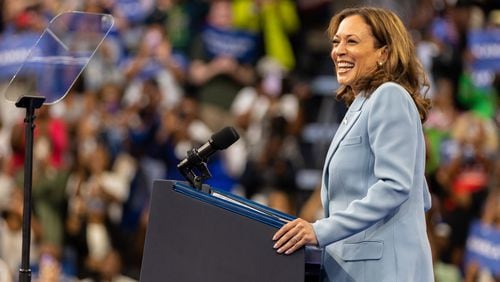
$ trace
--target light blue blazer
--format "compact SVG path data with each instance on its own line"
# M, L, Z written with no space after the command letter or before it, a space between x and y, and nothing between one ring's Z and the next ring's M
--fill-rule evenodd
M421 121L416 107L408 92L398 84L390 82L379 86L368 99L359 94L349 108L331 143L324 165L322 180L321 196L325 217L312 224L320 246L324 248L323 267L329 281L342 282L354 281L359 282L430 282L434 281L431 253L426 231L425 211L431 207L430 196L424 175L425 159L425 145Z

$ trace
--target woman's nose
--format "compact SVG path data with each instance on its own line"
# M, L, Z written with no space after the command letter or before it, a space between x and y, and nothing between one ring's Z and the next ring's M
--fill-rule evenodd
M346 46L343 42L339 42L332 50L332 54L341 55L346 53L347 51Z
M346 54L346 52L345 48L332 48L331 54L329 55L331 55L331 59L334 61L339 57Z

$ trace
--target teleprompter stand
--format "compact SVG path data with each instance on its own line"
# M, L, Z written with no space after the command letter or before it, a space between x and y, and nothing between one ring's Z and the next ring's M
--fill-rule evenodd
M31 281L30 256L31 228L31 194L32 190L33 150L34 130L35 126L34 121L36 117L35 114L35 109L41 108L46 98L39 96L22 96L16 103L16 107L22 108L26 108L26 115L24 120L25 126L25 158L24 187L23 210L22 237L22 251L21 266L19 272L19 282L27 282Z
M9 84L3 92L3 96L7 101L14 102L17 108L26 108L25 128L24 192L22 234L22 250L21 265L19 273L19 281L24 282L31 281L30 259L31 227L31 202L33 162L33 149L35 110L44 105L49 105L57 103L65 97L96 51L111 30L114 21L111 15L73 11L60 13L51 20L11 79ZM84 40L85 44L73 44L79 41Z

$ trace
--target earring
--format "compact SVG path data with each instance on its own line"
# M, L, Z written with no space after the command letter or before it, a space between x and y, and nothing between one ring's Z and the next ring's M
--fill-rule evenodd
M379 61L378 64L379 67L382 67L383 65L383 63Z

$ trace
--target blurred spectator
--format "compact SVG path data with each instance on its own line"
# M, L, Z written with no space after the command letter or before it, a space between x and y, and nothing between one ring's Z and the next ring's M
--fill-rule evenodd
M162 92L159 82L155 79L148 79L141 82L140 98L133 103L125 106L125 120L128 121L127 136L125 142L126 146L125 148L133 157L137 159L139 165L149 180L165 176L165 165L161 162L161 158L158 152L160 145L156 137L161 124L161 114L166 108L164 103L165 97ZM150 192L152 188L152 182L147 187Z
M447 250L449 242L449 238L451 230L449 226L443 223L440 223L435 226L431 226L434 230L433 229L434 234L432 246L432 250L434 267L434 271L436 282L458 282L463 281L461 272L459 267L453 264L446 262L442 260L442 253Z
M443 141L443 159L437 175L437 179L447 192L447 196L443 200L443 219L452 227L450 259L455 265L459 265L463 258L463 252L469 225L473 217L478 216L480 206L484 199L488 183L493 174L495 155L498 151L498 138L495 127L491 121L479 117L468 111L457 118L452 128L451 139Z
M450 138L452 126L459 113L458 109L455 105L455 101L453 97L454 93L453 81L446 77L437 78L435 83L436 89L434 90L433 105L432 109L429 111L428 118L424 125L427 142L427 151L426 172L432 185L430 186L433 193L442 197L444 196L445 192L441 186L436 181L436 175L439 168L443 163L441 159L444 155L442 151L443 149L442 143L446 140Z
M0 258L0 282L13 282L13 276L10 270L4 260Z
M49 17L52 15L44 15L42 9L42 5L36 3L32 3L31 5L26 6L24 10L17 15L14 23L15 28L17 32L32 32L38 34L38 35L42 33L45 27L48 23Z
M496 93L493 87L494 73L499 68L492 66L488 66L488 60L497 60L496 56L484 56L479 50L485 47L494 35L490 34L491 30L490 24L484 20L485 14L480 8L475 5L469 8L470 12L470 20L467 31L466 38L467 40L466 45L462 52L463 69L459 77L457 91L457 99L461 108L475 113L477 115L489 119L493 117L495 113L496 99ZM486 43L479 43L482 39Z
M155 5L155 0L118 0L114 1L102 0L94 0L92 1L83 1L86 2L97 2L101 7L106 9L108 13L112 13L117 20L117 26L120 32L120 36L124 45L127 50L133 50L137 49L141 42L138 38L142 36L145 27L144 24L147 17L153 10Z
M294 49L296 57L296 66L293 72L300 76L312 79L319 75L328 75L333 76L331 63L324 59L329 57L331 46L330 40L325 35L325 28L328 24L333 11L334 2L327 0L298 0L297 3L297 11L300 23L300 28L297 32L293 41Z
M154 148L148 147L155 143L154 135L155 135L160 123L161 106L164 100L159 83L156 79L149 79L142 82L140 85L139 99L130 104L126 105L125 111L129 124L128 124L130 148L129 148L134 156L138 157L151 155L150 151Z
M248 156L247 164L240 181L245 191L245 196L249 198L265 195L265 199L268 195L270 201L269 205L284 211L295 213L296 185L294 177L298 169L303 166L303 162L296 137L293 133L293 128L299 118L299 100L291 90L285 69L273 58L265 57L260 60L257 66L258 80L255 87L245 87L237 95L232 105L231 110L235 118L237 127L241 130ZM269 194L268 189L279 189ZM267 177L263 172L269 169ZM281 179L282 183L278 183L277 179Z
M204 21L204 16L207 11L209 1L197 0L158 0L154 10L148 17L146 21L148 23L156 23L164 27L171 43L173 52L181 56L186 60L188 60L189 49L194 36L198 34Z
M73 245L74 251L88 252L85 262L85 268L92 272L98 271L99 264L106 254L118 241L113 242L113 239L118 238L113 232L121 222L121 206L128 197L133 166L127 159L117 158L113 164L109 158L109 153L103 145L99 143L89 154L93 157L87 159L79 157L80 166L76 166L68 182L67 192L69 198L67 230L76 245Z
M67 164L65 163L69 146L66 125L64 120L52 117L50 113L50 108L46 106L42 106L38 111L37 126L34 133L33 161L32 190L33 211L35 216L39 222L42 229L42 239L40 244L53 246L56 249L61 248L63 243L63 213L61 213L65 204L64 190L67 174ZM15 163L19 166L15 172L19 183L21 183L25 172L22 168L24 165L24 135L21 130L24 129L20 126L13 129L13 140L18 148L13 155Z
M459 77L463 69L462 55L466 45L466 40L467 28L469 23L470 7L469 1L457 1L454 5L446 1L441 1L437 7L437 15L432 21L430 27L430 32L432 37L432 41L436 43L439 51L437 56L433 59L433 70L439 74L446 75L452 80L454 85L457 85Z
M9 168L8 163L6 158L0 155L0 212L2 212L9 206L10 202L11 195L16 186L15 180L13 176L9 173L8 168Z
M235 125L244 132L244 137L247 149L251 157L255 157L255 151L260 151L261 142L269 130L270 120L275 117L282 116L288 121L287 129L288 131L297 120L299 115L299 100L294 94L290 92L291 88L288 82L286 70L276 60L266 57L260 60L257 66L258 76L257 82L255 86L248 86L239 91L231 106L231 112L235 119Z
M83 74L86 91L96 92L103 86L109 84L123 84L125 79L125 75L119 68L119 64L123 59L125 51L124 47L115 33L113 29L106 37L100 46L93 55L86 67ZM101 36L105 36L107 34L101 34ZM85 40L83 37L79 40Z
M489 85L480 86L474 81L472 76L473 74L471 70L464 70L464 72L460 75L458 85L458 92L457 99L462 107L462 108L473 112L477 115L482 117L486 119L490 119L494 117L495 113L496 99L497 99L495 90Z
M79 280L85 282L132 282L139 281L123 275L123 267L121 258L119 253L115 250L110 250L101 261L98 267L96 274L90 277Z
M183 178L177 168L177 164L186 157L187 151L191 149L199 146L208 140L213 132L199 119L199 108L198 101L192 97L187 96L182 98L178 106L168 111L162 112L162 117L161 128L158 132L156 138L162 148L161 151L161 157L165 163L167 168L165 177L168 179L177 179L182 180Z
M62 265L60 259L60 254L55 254L51 251L45 251L41 250L40 257L38 265L35 266L33 273L33 280L42 282L74 282L79 281L75 278L65 273Z
M124 143L127 137L128 121L123 110L124 106L122 101L123 99L123 91L121 84L113 83L107 83L102 86L96 94L96 107L94 108L97 120L99 120L99 135L103 140L109 150L113 161L124 149Z
M47 157L47 165L49 165L56 169L61 168L65 168L67 164L65 162L69 147L67 127L65 120L61 118L54 117L50 111L52 108L43 105L39 110L36 121L39 125L35 128L34 135L35 143L34 141L34 146L40 146L41 151L39 156L40 160ZM24 163L25 147L24 123L18 122L17 126L13 127L11 137L11 145L13 149L12 160L12 164L13 172L16 173L21 169Z
M445 141L443 155L444 159L441 168L443 170L440 176L443 184L457 194L470 193L476 192L485 188L491 175L494 170L494 165L495 155L498 149L498 138L494 123L490 120L479 117L473 113L469 112L465 112L456 119L453 125L451 133L451 139Z
M431 246L433 261L434 274L436 282L458 282L463 281L460 267L451 263L446 260L446 254L450 249L450 238L452 230L450 226L447 223L443 222L443 218L440 200L437 196L432 196L432 208L426 213L427 225L427 232Z
M132 56L129 60L125 62L125 77L128 82L125 92L124 102L128 107L135 104L146 103L142 94L144 85L149 81L155 81L158 85L162 97L160 106L169 107L174 107L182 95L180 84L184 79L185 73L185 67L172 53L171 46L164 29L159 24L152 24L146 28L139 45L136 54Z
M428 27L420 27L422 31L413 31L413 38L415 42L416 51L419 59L429 77L429 90L428 95L432 98L437 90L435 88L440 86L435 86L436 80L441 79L446 77L433 77L436 75L444 75L439 73L434 73L433 70L434 65L433 63L440 54L440 48L438 44L434 41L431 35ZM453 81L451 84L453 85Z
M238 91L244 86L254 84L255 74L253 65L257 59L257 38L252 34L237 30L233 24L232 1L223 0L211 1L207 19L207 23L199 35L195 38L190 55L192 59L189 71L190 80L196 88L198 97L201 103L200 116L214 132L224 125L233 125L233 118L228 110Z
M287 132L288 121L282 116L270 117L270 124L269 135L263 136L263 147L255 157L248 160L247 165L240 180L241 185L244 187L246 197L257 201L268 206L289 214L296 214L296 190L295 175L298 167L297 158L297 151L293 149L293 137Z
M237 0L233 1L234 19L235 27L243 29L253 33L257 33L262 39L263 49L262 56L272 58L280 64L284 68L289 71L295 67L295 52L293 47L291 38L297 33L300 26L299 18L296 5L294 1L286 0Z
M20 188L12 189L12 193L9 197L9 204L2 212L2 216L0 219L0 256L7 266L9 270L13 275L17 274L21 265L22 253L22 243L23 205L23 194ZM33 216L32 219L30 257L30 263L37 263L38 245L37 243L40 238L40 234L38 224Z

